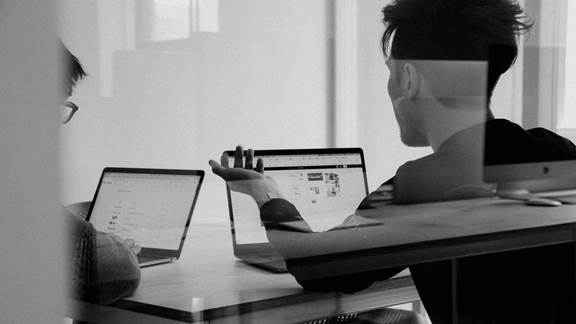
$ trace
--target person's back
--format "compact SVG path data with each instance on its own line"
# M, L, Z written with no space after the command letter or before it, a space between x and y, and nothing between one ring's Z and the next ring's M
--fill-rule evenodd
M494 184L484 183L483 165L510 164L516 164L576 159L576 146L567 139L543 128L536 128L525 131L521 126L504 119L493 119L458 132L442 143L435 153L405 164L398 169L394 182L396 203L419 203L493 196L496 188Z
M463 323L484 323L498 319L498 323L548 323L554 317L556 323L570 323L572 303L572 291L567 282L572 282L573 247L568 244L458 259L457 269L458 277L458 295L459 311ZM477 161L466 161L465 155L470 146L461 146L456 137L466 136L466 132L484 131L485 126L491 134L499 134L494 138L486 138L486 145L489 156L497 156L500 162L517 163L554 160L559 157L576 159L576 146L569 141L551 132L541 129L533 129L526 131L517 125L506 120L495 119L457 134L445 143L446 147L420 161L415 161L401 172L441 170L442 176L451 179L449 183L458 183L451 191L461 190L462 195L457 198L466 198L487 195L490 186L484 185L482 177L474 171L471 179L469 170L476 170ZM413 266L409 269L432 319L441 323L448 320L450 313L446 303L439 296L450 297L451 281L450 275L451 267L450 261L446 261ZM442 179L426 185L437 188ZM475 192L468 188L482 188L486 191ZM439 194L437 190L425 197L429 198ZM414 187L418 188L423 179L418 179ZM468 190L462 190L462 182ZM407 196L413 197L408 191ZM528 308L529 312L521 311Z

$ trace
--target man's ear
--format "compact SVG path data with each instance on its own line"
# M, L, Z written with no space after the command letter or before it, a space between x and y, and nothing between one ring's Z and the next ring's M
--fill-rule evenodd
M420 75L418 71L414 65L410 63L404 63L402 70L402 88L403 94L407 100L412 100L417 94L419 89L420 83Z

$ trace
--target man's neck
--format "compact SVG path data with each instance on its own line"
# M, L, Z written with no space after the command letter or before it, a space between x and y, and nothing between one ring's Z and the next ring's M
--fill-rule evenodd
M441 107L435 118L430 118L428 123L427 123L428 137L429 142L434 152L438 151L444 142L457 133L476 125L485 123L488 120L494 119L491 111L487 116L484 109L480 107L457 107L451 108Z

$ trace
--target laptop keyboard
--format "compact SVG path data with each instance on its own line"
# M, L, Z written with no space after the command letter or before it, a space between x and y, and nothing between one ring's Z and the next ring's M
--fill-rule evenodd
M303 324L321 324L342 323L351 323L356 320L357 320L359 313L347 313L349 314L344 314L332 317L325 318L309 321L302 323Z
M373 323L389 324L396 323L410 323L417 322L417 317L413 312L390 308L384 308L380 309L372 310L360 312L349 313L327 317L300 323L301 324L333 324L337 323L346 324Z

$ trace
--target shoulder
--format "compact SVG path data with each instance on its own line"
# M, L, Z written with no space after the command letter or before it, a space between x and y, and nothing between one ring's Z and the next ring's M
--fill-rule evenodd
M576 159L576 147L570 140L544 128L539 127L527 130L527 132L534 141L539 143L542 146L547 148L549 152L551 158L558 159Z
M432 202L492 196L492 187L483 183L482 160L474 157L435 153L421 159L405 163L398 169L394 183L394 202L402 204Z
M68 226L68 230L70 231L71 235L74 240L79 240L91 238L95 237L96 231L92 224L91 224L78 215L72 213L65 208L62 208L62 213Z
M566 138L559 135L547 129L540 127L536 128L535 128L527 130L527 131L531 136L550 142L555 142L560 144L565 145L568 147L574 147L574 145L571 141Z

